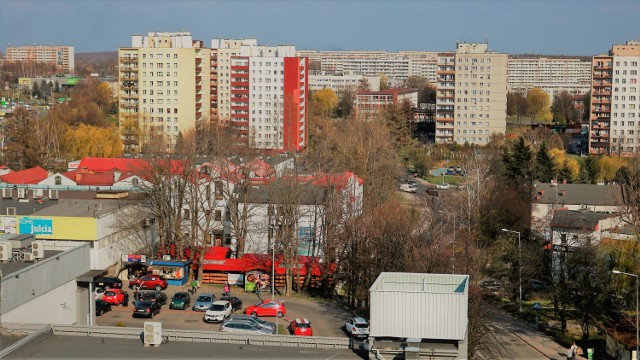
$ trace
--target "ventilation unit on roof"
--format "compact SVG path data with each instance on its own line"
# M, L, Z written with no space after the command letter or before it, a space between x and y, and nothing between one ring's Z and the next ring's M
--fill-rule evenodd
M10 242L0 242L0 261L8 261L11 259L12 253L12 246Z
M18 188L18 198L21 199L25 199L27 196L27 189L23 188Z
M2 191L2 197L6 199L8 199L12 198L13 189L9 188L3 188Z

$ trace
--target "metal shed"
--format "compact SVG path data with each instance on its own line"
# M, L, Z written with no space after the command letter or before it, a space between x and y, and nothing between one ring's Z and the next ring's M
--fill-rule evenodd
M444 353L448 353L457 358L466 358L468 313L468 289L469 275L385 272L380 274L369 290L370 294L370 341L374 343L381 338L387 339L391 338L402 339L406 342L427 343L439 343Z

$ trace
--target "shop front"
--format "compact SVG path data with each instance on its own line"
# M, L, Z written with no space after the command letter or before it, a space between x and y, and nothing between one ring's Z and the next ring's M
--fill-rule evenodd
M187 284L189 280L189 271L192 260L181 261L161 260L149 260L147 268L147 273L157 275L164 277L169 285L176 285L178 286Z

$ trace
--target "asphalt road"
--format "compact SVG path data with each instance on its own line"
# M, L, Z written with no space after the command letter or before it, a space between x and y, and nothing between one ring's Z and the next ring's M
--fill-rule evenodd
M311 323L315 336L347 337L342 327L351 314L347 311L334 304L319 299L298 297L285 298L276 294L275 299L284 301L288 314L282 318L268 317L263 319L269 321L276 322L286 328L291 320L297 317L306 317ZM163 322L163 328L219 331L219 324L205 323L202 319L205 312L197 312L190 309L184 310L171 310L168 305L162 306L160 314L156 315L153 321ZM146 318L132 318L133 307L130 303L130 307L114 306L112 311L108 312L101 316L96 318L97 325L106 326L114 326L121 321L128 327L143 327L144 322L150 320ZM260 301L254 293L245 293L242 289L234 287L231 294L241 299L245 308ZM197 294L191 297L192 305L199 294L212 293L218 298L222 295L222 286L205 285L198 290ZM168 303L175 292L187 290L186 288L170 286L165 292L168 298ZM271 294L261 294L263 299L271 299ZM131 296L133 291L126 289ZM240 309L234 313L243 313ZM125 288L129 285L125 282Z
M239 345L181 342L171 342L155 347L146 347L138 340L110 338L63 336L58 336L47 334L39 337L33 341L8 355L5 359L187 359L191 360L202 359L330 359L364 359L357 354L350 350L335 350Z

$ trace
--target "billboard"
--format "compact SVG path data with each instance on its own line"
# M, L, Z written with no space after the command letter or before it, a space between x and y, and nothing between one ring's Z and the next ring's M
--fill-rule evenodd
M22 234L47 235L53 235L53 223L52 219L42 218L34 218L24 217L19 220L19 232Z
M67 85L76 85L78 82L79 78L67 78Z
M21 85L30 85L31 83L31 78L19 78L18 84L19 83Z

